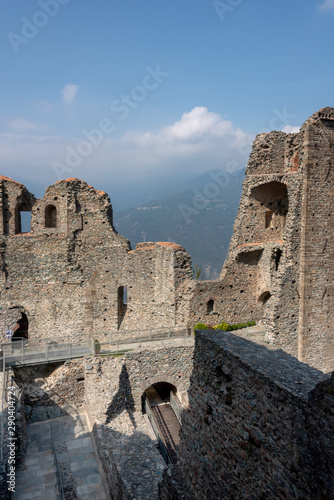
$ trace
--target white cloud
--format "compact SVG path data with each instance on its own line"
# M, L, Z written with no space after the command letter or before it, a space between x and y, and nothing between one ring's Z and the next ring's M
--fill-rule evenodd
M11 130L15 132L32 131L36 130L38 129L38 125L31 121L27 120L23 118L16 118L7 123L7 127Z
M295 133L299 132L300 128L301 127L289 125L285 125L282 129L282 132L291 133Z
M251 146L253 137L239 129L234 127L232 122L224 119L218 114L209 111L204 107L197 107L183 115L181 119L154 134L150 132L129 132L120 137L115 134L105 135L99 145L91 146L91 153L81 157L76 166L69 166L65 159L69 151L79 151L78 145L87 139L85 135L70 139L64 137L40 136L12 134L0 134L0 160L3 170L1 174L15 178L25 176L32 182L48 185L58 180L53 166L55 161L65 167L61 177L78 177L102 189L106 184L121 185L122 186L155 182L158 183L164 179L176 179L195 176L211 169L229 169L232 161L234 170L245 167Z
M78 91L79 87L78 85L72 84L67 84L63 89L62 94L63 100L67 103L71 103L74 99Z
M208 154L208 157L221 154L221 160L224 161L228 156L243 155L246 149L250 147L252 139L250 135L245 133L240 129L234 128L232 122L222 119L220 115L209 111L204 107L195 107L194 109L182 115L181 119L173 124L162 129L158 134L154 135L149 132L141 133L126 133L122 139L121 145L136 147L143 155L158 158L160 162L165 158L176 156L192 158L194 154Z
M319 10L322 11L334 10L334 0L324 0L319 6Z

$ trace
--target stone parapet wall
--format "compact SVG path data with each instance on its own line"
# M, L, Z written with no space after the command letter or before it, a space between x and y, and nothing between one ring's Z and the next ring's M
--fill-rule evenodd
M134 352L130 352L118 357L87 357L85 365L85 403L94 422L103 423L108 420L108 416L123 410L142 411L141 397L146 389L157 382L168 382L176 387L178 397L184 407L188 407L188 393L189 381L192 369L193 344L179 347L165 345L167 346L147 349L143 348Z
M193 496L198 499L236 498L240 499L259 498L275 499L280 498L301 498L308 500L319 498L332 498L334 494L334 447L332 430L334 425L333 405L334 401L334 378L304 364L282 351L272 351L231 334L209 331L196 334L194 365L189 392L189 410L184 412L179 451L179 473L191 490Z

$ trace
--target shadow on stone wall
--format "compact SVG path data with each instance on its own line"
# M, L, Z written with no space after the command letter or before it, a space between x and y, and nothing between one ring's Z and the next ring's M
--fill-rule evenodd
M282 350L273 351L231 334L220 334L209 331L197 335L193 370L189 392L189 410L183 412L179 458L179 465L164 476L164 481L160 488L161 499L192 498L214 500L218 498L258 499L301 498L308 500L328 500L334 498L334 476L333 472L334 456L333 427L334 377L302 363Z
M93 428L93 433L96 444L112 496L113 500L129 500L135 498L140 498L144 500L158 500L158 483L162 480L165 464L162 457L157 449L155 442L145 433L137 429L130 433L121 433L109 426L95 424Z
M83 362L78 360L74 360L63 363L53 363L31 367L14 368L15 381L24 393L25 417L28 424L66 416L80 410L83 406L84 392L84 371Z
M110 423L110 422L124 411L128 411L127 412L134 428L138 427L137 426L134 416L135 409L135 405L128 373L127 369L125 365L123 365L119 378L119 388L117 392L110 403L106 412L107 417L105 422L106 424Z

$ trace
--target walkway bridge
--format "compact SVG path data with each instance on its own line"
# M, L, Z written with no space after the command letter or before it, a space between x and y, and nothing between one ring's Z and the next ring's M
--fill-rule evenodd
M160 330L119 332L115 333L111 333L106 337L106 341L96 342L90 338L83 338L80 342L53 342L46 339L34 340L18 339L0 344L0 368L2 371L4 358L5 360L5 365L18 367L57 362L83 357L87 355L97 354L104 355L118 354L143 347L156 346L173 343L177 346L182 344L186 340L190 341L194 338L189 335L189 329L171 328Z

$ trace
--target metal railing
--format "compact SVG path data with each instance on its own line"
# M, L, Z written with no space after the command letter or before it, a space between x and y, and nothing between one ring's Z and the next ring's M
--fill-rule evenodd
M161 435L152 413L150 405L147 399L145 399L145 410L151 425L157 438L159 445L160 450L163 457L167 465L172 464L171 460L168 453L167 449L164 443Z
M65 500L65 496L63 484L62 480L62 476L59 464L57 457L57 453L54 441L52 423L50 423L51 441L53 451L54 459L54 464L56 472L57 483L58 489L61 496L61 500Z
M31 365L46 362L46 363L54 361L70 359L77 357L81 357L91 353L88 341L86 344L48 342L41 343L37 346L33 346L28 340L21 340L10 343L6 343L1 345L2 352L6 358L6 362L7 366Z
M178 399L172 391L170 391L170 403L173 410L180 424L181 426L182 424L182 406Z
M124 332L115 332L107 334L103 334L102 341L95 342L96 338L98 341L98 335L94 335L82 338L80 342L57 342L44 339L32 340L22 339L0 344L0 349L7 358L7 366L18 366L29 365L52 362L81 357L91 354L101 354L116 353L140 347L144 344L150 342L154 342L163 345L166 341L183 338L184 339L189 338L189 330L186 328L174 328L143 330L135 330Z
M171 338L189 337L191 330L187 327L167 327L159 329L154 328L148 329L128 330L120 330L116 332L111 332L107 335L109 335L110 344L114 345L118 343L129 343L142 341L144 342L157 340Z

